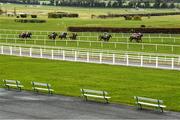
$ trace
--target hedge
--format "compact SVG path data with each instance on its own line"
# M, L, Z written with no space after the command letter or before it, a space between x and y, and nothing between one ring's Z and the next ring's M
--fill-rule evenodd
M57 12L50 12L52 13L48 13L48 18L61 18L66 17L75 18L79 17L79 14L73 13Z
M37 18L37 15L31 15L31 18Z
M147 28L143 27L139 28L121 28L105 27L68 27L68 31L73 32L106 32L121 33L119 32L125 33L134 32L149 33L166 33L175 34L179 34L180 32L180 28Z
M21 19L22 18L26 18L27 16L27 14L20 14Z
M142 14L144 13L140 14L113 14L103 15L99 15L98 18L110 18L119 17L132 16L132 17L137 16L145 17L156 16L161 16L174 15L180 15L180 12L170 12L166 13L152 13Z
M28 23L45 23L46 21L47 20L34 19L15 19L15 22Z

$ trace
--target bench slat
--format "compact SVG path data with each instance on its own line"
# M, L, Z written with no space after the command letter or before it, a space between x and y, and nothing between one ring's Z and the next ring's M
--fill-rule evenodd
M147 101L154 102L158 102L158 100L156 99L149 98L141 97L137 97L138 99L138 101ZM159 100L159 103L163 103L163 101L161 100Z
M90 93L103 94L107 95L108 93L105 91L100 91L87 89L81 89L81 91L83 91L85 93Z
M55 91L52 89L48 89L44 88L34 87L35 89L42 90L51 91Z
M107 98L108 99L112 97L104 96L106 97L102 96L95 95L89 94L84 94L84 96L86 96L98 98Z
M149 106L160 107L165 108L166 106L165 105L161 105L149 103L142 102L138 102L138 104L146 105Z

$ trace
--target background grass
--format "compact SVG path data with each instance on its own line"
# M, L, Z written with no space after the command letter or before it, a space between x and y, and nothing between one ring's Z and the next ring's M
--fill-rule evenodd
M179 79L180 73L179 71L164 70L144 68L132 67L127 67L107 65L91 64L81 63L77 63L61 61L55 61L40 59L36 59L8 56L4 56L0 55L0 80L5 79L16 79L21 81L25 86L25 90L31 90L30 82L33 81L46 82L51 83L57 94L60 94L74 96L80 96L80 88L94 89L99 90L105 90L109 92L111 97L112 97L111 102L117 103L130 104L134 104L133 96L135 95L161 99L164 100L168 110L180 111L180 77ZM18 12L26 12L30 13L37 14L39 19L46 19L47 23L38 24L32 23L18 23L14 22L15 17L0 16L0 29L27 30L35 30L62 31L66 31L68 26L83 26L118 27L138 27L143 24L149 27L173 27L175 28L180 27L180 16L169 16L145 18L141 21L125 21L124 18L106 19L90 19L91 14L95 14L97 15L101 14L114 13L139 13L162 12L167 12L178 11L173 9L163 9L159 10L153 9L149 9L141 10L137 11L133 9L98 9L80 8L58 7L45 6L41 7L37 7L21 5L9 4L4 4L1 8L9 10L7 11L12 12L15 6ZM72 19L68 18L58 19L47 19L47 13L54 11L61 11L79 13L81 18ZM169 48L166 48L165 51L167 52Z

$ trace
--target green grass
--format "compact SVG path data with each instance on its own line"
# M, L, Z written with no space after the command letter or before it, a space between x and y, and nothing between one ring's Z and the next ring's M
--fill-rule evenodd
M0 21L1 29L6 29L25 30L47 30L52 31L63 30L67 30L67 27L72 26L85 26L92 27L90 26L97 27L139 27L142 25L146 25L146 27L158 27L167 28L169 27L176 28L180 27L180 20L179 22L180 16L164 16L162 17L152 17L151 19L145 18L144 17L142 21L125 21L124 18L105 19L91 19L73 18L54 19L52 19L42 18L47 20L47 22L45 23L38 23L40 24L32 23L19 23L14 21L15 18L5 17L0 17Z
M30 81L46 82L52 84L56 94L61 94L71 96L80 96L80 88L85 88L99 90L104 90L109 92L111 97L112 97L111 102L116 103L120 103L133 105L134 103L133 97L134 95L160 99L164 100L168 110L180 111L180 77L179 79L180 73L179 71L164 70L144 68L116 66L106 65L93 64L79 63L60 61L54 61L41 59L23 58L25 57L4 56L0 55L0 80L5 79L16 79L21 81L25 86L25 90L31 90Z

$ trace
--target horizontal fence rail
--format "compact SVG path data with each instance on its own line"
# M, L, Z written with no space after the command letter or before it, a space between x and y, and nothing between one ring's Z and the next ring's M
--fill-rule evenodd
M2 46L1 44L0 49L0 54L11 55L20 56L24 56L36 58L43 58L55 60L59 60L74 61L92 63L106 64L119 65L132 66L143 67L158 68L163 69L180 70L180 57L160 56L162 57L154 56L135 55L123 54L114 54L90 52L85 51L71 50L54 49L38 48L28 48L22 47L6 46Z
M18 43L19 40L25 44L35 44L48 45L50 43L52 45L56 46L60 45L58 43L64 42L65 43L64 46L68 46L68 44L72 43L76 46L74 47L84 47L93 48L94 46L100 48L104 49L103 48L108 45L113 49L121 48L129 50L129 49L134 47L134 46L138 47L135 49L140 50L145 50L147 48L149 49L151 47L150 51L151 50L156 51L163 49L164 49L169 52L174 53L174 51L178 52L180 49L180 45L161 44L157 44L141 43L136 43L118 42L104 42L96 41L78 40L51 40L47 38L42 39L33 38L35 39L27 39L17 38L13 37L13 38L6 37L2 37L0 33L0 40L4 40L5 43L11 42L12 43ZM84 43L86 43L86 46L81 45ZM177 52L176 54L178 54ZM118 47L119 46L121 47Z
M180 44L180 36L179 38L175 37L152 37L148 36L150 37L143 37L143 42L148 43L156 43L156 42L168 44L167 43L175 44L176 43ZM80 36L80 34L77 38L77 40L85 40L89 41L87 40L92 41L92 40L95 41L99 41L99 36ZM130 42L129 37L130 36L124 37L119 36L111 38L110 42L111 41L116 42ZM19 34L13 34L7 33L9 34L0 33L0 38L19 38L19 36L18 36ZM32 37L32 39L48 39L48 35L39 35L33 34ZM58 37L57 38L58 40Z
M0 33L6 33L4 34L13 33L18 34L22 32L32 32L34 34L41 35L45 34L43 35L48 35L50 33L55 32L60 33L65 32L69 32L67 31L54 31L56 30L52 31L48 31L32 30L20 30L4 29L0 29ZM180 37L180 34L161 34L157 33L159 34L151 33L149 34L147 33L142 34L147 37L154 37L152 36L160 37L167 37L171 38L176 37ZM102 32L77 32L79 35L84 36L89 36L98 35L102 34ZM119 36L123 37L126 37L130 35L132 33L110 33L115 37Z

